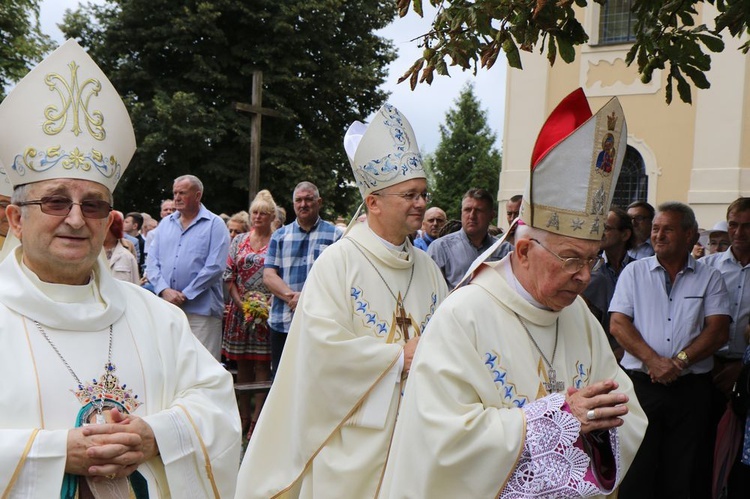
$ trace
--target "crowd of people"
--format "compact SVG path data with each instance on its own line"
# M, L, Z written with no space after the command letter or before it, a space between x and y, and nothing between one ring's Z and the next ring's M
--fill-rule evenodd
M161 202L159 221L145 213L112 211L113 193L136 148L126 108L105 75L75 42L68 42L36 67L0 105L0 123L14 122L0 131L0 342L0 376L9 381L0 394L0 487L3 497L354 497L358 498L495 497L617 497L740 498L750 493L750 423L730 402L743 364L749 361L750 298L744 294L750 263L750 198L740 197L728 206L725 220L702 232L690 207L680 202L610 206L628 138L625 116L616 98L593 114L581 89L572 93L553 110L537 137L527 189L505 201L506 232L493 225L498 208L492 193L476 185L460 199L460 220L448 220L445 210L432 205L416 137L405 115L386 103L368 123L352 122L343 142L363 202L348 226L322 220L323 199L313 182L299 181L288 200L295 210L291 223L269 190L260 190L246 211L220 216L205 207L202 181L190 173L172 180L173 198ZM37 114L53 118L49 75L99 83L86 131L48 123L40 128ZM270 382L270 392L235 392L234 383ZM47 154L43 169L23 149L30 144Z

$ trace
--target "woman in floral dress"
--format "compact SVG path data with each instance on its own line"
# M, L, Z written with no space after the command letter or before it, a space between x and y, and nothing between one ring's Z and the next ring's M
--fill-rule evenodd
M262 282L264 261L272 231L271 224L275 218L275 203L269 191L261 190L250 205L251 219L250 232L237 235L231 242L224 279L227 283L231 299L225 320L222 347L222 352L225 357L237 362L237 383L270 380L270 370L271 350L267 320L246 320L243 310L243 304L249 291L265 298L265 305L270 306L271 293ZM249 439L260 413L266 394L258 393L254 395L254 405L250 394L242 393L239 398L239 407L243 425L243 431L247 430Z

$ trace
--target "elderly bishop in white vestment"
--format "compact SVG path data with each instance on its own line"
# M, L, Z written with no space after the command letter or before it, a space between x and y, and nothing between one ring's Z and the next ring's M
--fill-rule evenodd
M423 336L413 364L392 443L381 498L551 498L604 496L612 493L628 469L643 436L647 422L628 377L618 366L602 329L579 296L590 278L590 270L599 264L598 245L626 145L626 131L623 112L615 98L593 117L581 90L569 95L550 116L538 139L532 159L532 171L523 202L514 252L503 260L484 264L482 255L469 270L470 283L454 291L440 306ZM596 162L599 151L618 155L605 169Z
M0 161L15 188L8 214L20 242L0 264L0 470L0 495L4 498L210 498L233 496L240 454L240 424L231 375L217 363L193 335L183 312L136 285L115 280L100 255L104 235L111 222L112 193L135 151L135 137L126 108L110 81L73 39L62 45L23 79L0 105Z

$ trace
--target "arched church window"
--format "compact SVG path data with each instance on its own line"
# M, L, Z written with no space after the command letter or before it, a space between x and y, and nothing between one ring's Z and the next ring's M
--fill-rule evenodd
M625 156L612 201L612 205L618 206L624 208L634 201L647 201L648 189L648 179L645 169L645 164L641 155L634 147L627 146Z

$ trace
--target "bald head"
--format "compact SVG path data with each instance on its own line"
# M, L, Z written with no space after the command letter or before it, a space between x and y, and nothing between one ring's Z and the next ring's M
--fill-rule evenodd
M446 213L438 207L432 207L425 212L422 226L422 230L434 239L438 237L440 231L447 221Z

